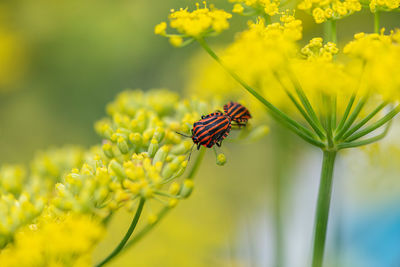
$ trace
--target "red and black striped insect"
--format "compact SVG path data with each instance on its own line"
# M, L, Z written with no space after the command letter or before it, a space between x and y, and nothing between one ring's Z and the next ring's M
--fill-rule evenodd
M224 106L224 111L226 115L230 117L232 121L236 122L239 127L241 126L245 126L246 125L248 120L252 117L248 109L242 105L238 103L232 101L225 105Z
M231 118L221 112L215 112L201 117L201 119L193 124L192 136L181 135L192 138L195 145L197 145L197 149L200 149L201 144L202 145L208 148L215 146L213 145L221 146L222 142L228 135L231 129Z

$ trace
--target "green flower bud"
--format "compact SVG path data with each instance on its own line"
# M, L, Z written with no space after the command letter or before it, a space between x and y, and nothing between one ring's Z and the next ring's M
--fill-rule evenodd
M148 154L150 158L154 157L154 156L156 153L159 147L159 144L157 140L153 138L151 141L151 142L148 149Z
M193 180L187 179L183 182L183 185L180 194L181 197L186 198L190 196L193 190L194 186Z
M117 145L122 154L127 154L129 152L129 148L127 143L123 137L119 137L117 140Z
M178 194L180 190L180 186L179 183L175 182L171 183L171 184L169 188L169 193L172 195L176 195Z
M226 163L226 157L223 153L219 153L216 159L216 161L217 165L222 166Z
M162 175L163 179L167 179L171 178L174 173L178 170L179 166L180 165L174 162L171 162L164 167L162 171Z
M185 153L189 152L193 145L193 142L188 140L186 140L175 146L171 149L171 153L176 155L183 154L187 154Z
M160 143L163 139L165 135L165 130L161 127L157 127L154 133L153 138L157 140Z
M158 150L155 155L152 162L154 166L157 162L161 162L164 163L168 155L169 150L169 146L165 145L158 149Z
M129 135L129 139L134 146L137 147L142 145L142 138L141 134L136 132L137 133L132 133Z
M112 149L112 145L109 143L105 143L104 145L103 143L102 149L104 153L104 155L108 157L109 158L113 158L115 156Z
M113 131L110 125L106 121L102 120L95 124L95 128L98 133L103 137L109 139L110 139L113 133Z
M174 174L174 176L178 177L182 175L186 169L188 162L186 159L185 161L181 162L181 163L178 169Z
M172 208L175 207L178 203L179 202L178 199L174 198L173 198L169 200L168 205L171 209Z
M126 177L125 171L124 170L122 166L115 160L111 160L109 164L109 169L115 173L118 177L118 178L122 179Z

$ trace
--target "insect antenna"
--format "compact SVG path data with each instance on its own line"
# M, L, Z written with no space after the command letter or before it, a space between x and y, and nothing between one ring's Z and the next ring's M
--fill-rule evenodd
M192 136L186 135L179 132L175 132L178 134L187 138L192 138Z

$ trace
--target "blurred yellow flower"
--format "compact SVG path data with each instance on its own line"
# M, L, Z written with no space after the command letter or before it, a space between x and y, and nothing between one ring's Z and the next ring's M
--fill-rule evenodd
M232 15L211 5L208 8L204 0L204 6L202 9L198 3L196 5L197 9L193 11L188 11L188 8L176 10L171 10L169 17L169 21L170 27L176 29L182 36L180 37L188 37L199 38L204 36L221 32L229 27L228 19L230 19ZM169 37L169 35L165 33L166 23L163 22L155 26L155 33L158 34ZM171 43L176 46L180 45L182 39L178 39L172 35Z

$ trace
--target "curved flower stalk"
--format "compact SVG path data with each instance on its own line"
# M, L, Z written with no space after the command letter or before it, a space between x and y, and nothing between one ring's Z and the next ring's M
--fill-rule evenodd
M399 54L399 31L393 32L389 35L379 34L359 34L355 36L356 40L348 44L344 50L346 60L340 61L334 60L339 51L336 46L335 27L330 42L324 44L322 38L315 38L301 50L296 42L302 37L302 22L284 12L279 23L270 23L261 18L255 23L249 23L249 29L239 34L236 40L219 57L201 36L195 39L202 47L222 68L230 76L259 102L266 107L272 117L307 142L323 150L323 159L316 214L312 266L322 266L331 195L334 164L338 152L343 149L363 146L379 141L387 134L391 121L400 111L398 104L400 85L398 81L400 67L398 62L393 61ZM305 9L313 9L313 13L321 11L324 17L317 16L317 22L322 22L328 19L337 19L362 9L358 1L337 1L329 4L334 10L325 16L325 11L318 7L309 6L303 3Z

